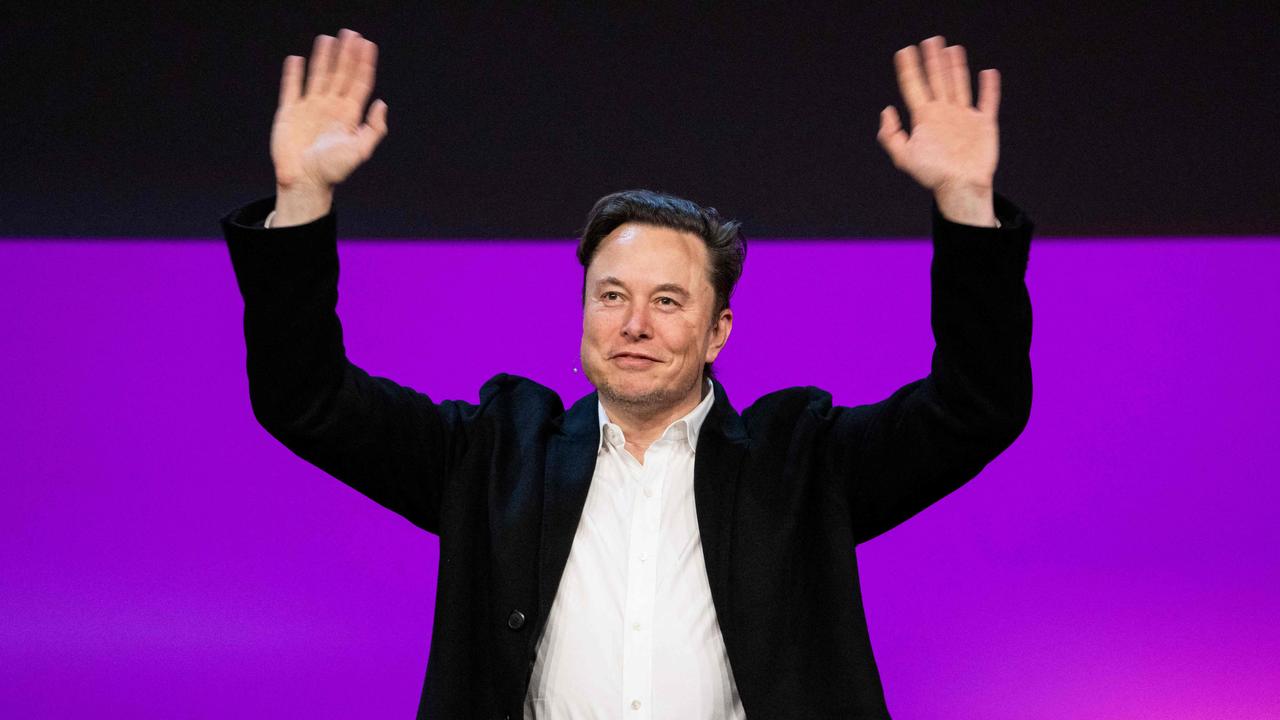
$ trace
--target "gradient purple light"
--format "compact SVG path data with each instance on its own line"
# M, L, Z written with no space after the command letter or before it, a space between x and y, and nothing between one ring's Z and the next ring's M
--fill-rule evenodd
M0 335L5 337L0 512L0 717L412 717L419 700L434 607L436 540L295 457L256 425L248 401L240 299L223 242L13 241L0 242ZM858 549L870 630L894 718L1280 718L1280 478L1276 431L1280 242L1262 239L1033 241L1028 279L1034 311L1032 419L1020 439L971 483L912 520ZM352 362L440 398L476 399L479 386L497 371L525 375L557 389L568 404L592 389L575 369L580 335L579 274L571 242L343 242L339 309ZM717 370L736 408L780 386L814 384L845 405L876 401L929 370L928 243L797 241L753 243L734 305L737 324Z

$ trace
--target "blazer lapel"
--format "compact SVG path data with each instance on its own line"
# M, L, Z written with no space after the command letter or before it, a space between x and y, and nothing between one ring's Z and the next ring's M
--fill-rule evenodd
M729 580L733 511L740 472L747 453L747 436L742 419L731 405L722 385L712 378L716 398L699 432L694 466L694 492L697 517L709 583L719 623L727 645L730 632L727 628L731 623Z
M594 392L577 401L564 416L561 426L552 432L548 442L544 482L544 501L542 511L542 541L539 548L538 599L537 628L529 637L531 650L544 626L565 567L594 471L599 446L598 395Z

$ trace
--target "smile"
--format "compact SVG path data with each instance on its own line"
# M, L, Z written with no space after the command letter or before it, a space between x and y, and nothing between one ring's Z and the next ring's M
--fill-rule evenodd
M648 368L657 363L657 361L647 358L631 355L619 355L611 359L621 367L626 368L639 369Z

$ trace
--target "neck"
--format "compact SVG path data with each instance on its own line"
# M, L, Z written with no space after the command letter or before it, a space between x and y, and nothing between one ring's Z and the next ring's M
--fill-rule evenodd
M620 426L626 439L627 446L643 450L659 438L662 432L672 423L691 412L705 397L709 391L705 376L700 376L696 391L675 405L660 408L640 407L614 403L601 394L600 400L610 421Z

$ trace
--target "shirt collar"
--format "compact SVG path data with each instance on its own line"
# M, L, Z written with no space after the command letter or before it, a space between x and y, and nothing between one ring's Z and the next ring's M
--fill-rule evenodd
M696 451L698 436L702 425L714 401L714 386L710 378L705 378L706 393L701 402L691 411L683 417L670 424L659 437L660 440L677 425L681 425L690 449ZM615 428L618 436L622 437L622 429L614 423L610 422L602 403L598 399L598 412L599 434L597 454L603 449L606 433L609 427Z

